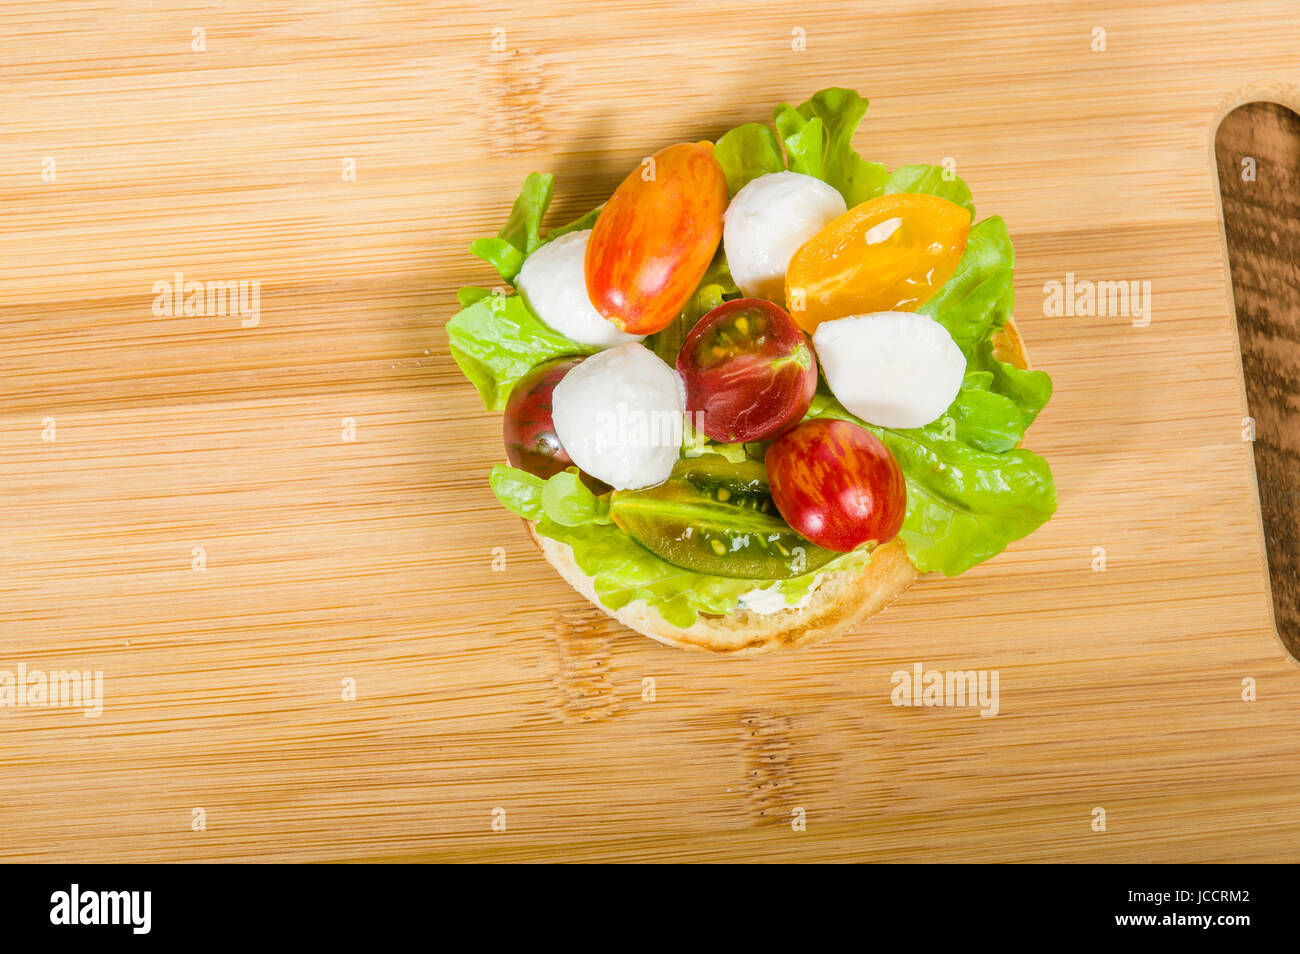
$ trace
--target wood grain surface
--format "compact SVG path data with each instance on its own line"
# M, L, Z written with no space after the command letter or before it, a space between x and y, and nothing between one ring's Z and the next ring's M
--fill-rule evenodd
M1295 505L1300 498L1300 116L1281 104L1254 101L1236 108L1223 119L1216 134L1216 152L1250 420L1246 426L1255 428L1254 452L1277 630L1291 655L1300 659L1300 532Z
M1295 3L856 3L432 3L96 3L6 3L0 70L0 669L102 671L103 714L45 706L0 707L0 858L25 861L700 860L1045 861L1295 861L1300 854L1300 673L1275 636L1213 158L1217 120L1243 100L1294 96L1300 29ZM557 172L556 222L587 211L643 156L672 141L710 137L829 85L853 86L873 101L855 145L889 166L954 158L983 215L1002 214L1017 245L1016 317L1036 364L1054 374L1057 394L1028 437L1057 474L1060 512L1043 530L958 579L926 579L883 615L834 643L785 656L725 661L666 649L608 623L553 574L485 484L501 452L498 416L485 414L448 356L444 331L458 285L493 282L466 244L498 228L526 172ZM999 672L1000 711L891 705L892 672L924 668ZM256 324L232 315L154 315L157 284L184 280L261 282ZM1046 315L1044 285L1065 280L1150 282L1150 314Z

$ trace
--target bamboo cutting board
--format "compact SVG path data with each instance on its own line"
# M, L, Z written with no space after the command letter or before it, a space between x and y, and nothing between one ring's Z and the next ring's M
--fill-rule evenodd
M1287 98L1300 78L1300 10L1295 3L868 3L516 4L112 4L100 1L4 6L0 127L0 668L102 670L104 711L0 707L0 858L49 861L629 860L1294 861L1300 854L1300 674L1275 637L1211 145L1218 118L1244 98ZM590 209L644 155L674 140L709 138L831 84L859 89L873 101L856 146L889 166L953 158L983 214L1002 214L1018 247L1016 321L1058 390L1027 442L1054 465L1060 513L1037 534L961 578L925 580L880 617L830 645L743 662L671 651L610 624L561 583L486 487L487 470L501 455L499 428L448 358L444 329L457 285L493 282L466 244L498 228L526 172L557 172L556 223ZM923 668L999 672L1000 712L891 705L892 672ZM1150 282L1151 319L1044 315L1044 283L1077 279ZM261 282L257 317L155 315L156 283L183 280Z

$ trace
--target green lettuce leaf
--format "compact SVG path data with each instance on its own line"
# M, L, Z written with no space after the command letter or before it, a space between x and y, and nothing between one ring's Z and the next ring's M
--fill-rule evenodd
M596 207L572 222L562 226L549 230L540 244L545 244L569 232L592 229L604 205Z
M990 390L1006 396L1016 404L1020 411L1026 428L1030 425L1049 400L1053 392L1053 382L1048 374L1040 370L1024 370L996 358L991 340L986 339L975 349L975 353L968 360L968 372L972 370L987 371L991 376Z
M765 174L784 171L785 165L779 140L771 127L758 123L750 123L736 127L722 136L715 145L714 154L725 172L729 198L733 196L747 183Z
M786 104L777 106L774 119L785 143L791 169L823 179L840 191L850 208L882 193L889 176L885 165L864 160L852 147L852 139L867 109L868 101L852 90L829 88L820 91L796 109Z
M739 296L740 292L731 274L723 247L720 244L713 260L701 280L697 295L698 296L701 290L709 286L717 286L720 290L719 294L725 297Z
M534 172L527 176L520 193L514 201L510 215L497 237L474 240L470 247L471 253L493 265L505 281L513 282L528 255L542 244L541 223L552 198L554 177L551 173L541 174Z
M919 164L902 166L890 172L883 164L865 161L853 148L852 139L867 109L868 101L852 90L829 88L820 91L797 108L781 103L775 111L774 120L785 145L790 169L822 179L839 190L850 208L877 195L900 193L925 193L939 196L968 209L973 217L975 210L971 190L959 177L951 176L940 166Z
M576 468L571 468L552 477L544 483L540 496L543 511L547 519L566 527L575 527L590 523L597 524L607 524L611 523L608 500L600 498L582 483Z
M960 177L945 178L945 171L942 167L933 165L905 165L894 170L889 175L883 189L884 194L909 193L931 194L943 198L969 210L973 220L975 213L975 208L971 191Z
M993 373L976 371L967 374L962 387L951 406L940 419L926 426L925 430L948 440L957 440L983 451L999 453L1013 449L1022 439L1027 424L1017 403L1006 395L992 391Z
M773 117L785 145L788 168L792 171L825 179L824 166L826 133L824 125L820 119L809 119L793 108L783 104Z
M545 325L529 309L520 296L504 296L479 287L464 287L456 294L462 310L447 323L451 354L467 378L474 384L487 410L502 410L513 386L535 366L555 357L592 354L598 349L575 342ZM541 225L552 198L553 175L532 173L527 176L506 224L496 237L475 240L471 245L471 252L494 266L505 281L514 283L526 257L551 240L569 232L592 227L599 214L599 208L542 236Z
M463 309L493 294L491 290L479 287L469 286L459 288L456 294L458 302Z
M1004 221L995 215L978 223L970 231L966 248L954 274L918 311L935 319L947 329L967 357L968 371L989 372L987 390L1010 399L1020 410L1025 427L1029 426L1052 396L1051 377L1039 370L1023 370L995 358L992 335L1005 325L1012 313L1014 301L1013 268L1015 260L1014 250Z
M470 244L471 253L492 265L506 282L513 284L527 256L547 242L569 232L593 227L601 209L595 209L569 224L552 230L543 238L541 231L542 222L553 197L554 176L549 173L541 174L534 172L527 176L505 225L496 237L477 239Z
M830 417L851 421L877 435L898 461L905 477L908 501L901 535L912 563L923 572L940 571L952 577L1000 553L1011 542L1023 538L1047 520L1056 510L1056 493L1050 469L1042 458L1023 448L994 454L956 439L947 439L936 423L920 429L889 429L870 425L848 412L829 394L817 394L807 417Z
M719 443L707 437L703 432L696 430L688 419L683 429L682 457L692 458L710 454L716 454L731 462L736 463L752 459L763 460L762 455L751 457L747 452L748 445L741 443Z
M521 469L499 464L493 467L489 477L489 484L495 495L504 507L522 518L535 521L543 518L545 514L542 498L542 491L547 481Z
M519 296L488 293L482 289L462 289L461 302L468 302L447 324L450 352L461 370L477 389L486 410L502 410L514 385L538 364L556 357L593 354L598 349L574 341L552 330L532 314Z
M971 228L963 255L953 275L918 311L933 318L945 327L969 359L978 345L1004 324L1010 316L1014 302L1013 271L1015 256L1008 232L1002 218L995 216L978 223Z
M820 119L827 130L826 156L824 165L825 179L843 194L849 208L881 193L888 172L883 164L865 161L852 147L852 139L868 108L868 101L853 90L838 88L828 88L818 92L799 108L801 114Z
M590 493L571 472L560 473L546 481L514 468L498 464L493 469L490 484L502 504L521 517L536 521L538 534L570 545L579 568L592 577L594 589L602 603L613 611L641 598L671 624L685 629L695 623L699 613L722 616L732 614L741 608L741 596L757 588L776 588L791 605L808 594L817 579L817 572L779 582L746 580L697 573L665 562L608 521L608 509L590 505ZM869 553L848 553L821 568L820 573L864 565L869 561ZM590 513L590 520L580 520L582 513ZM564 523L553 518L562 515Z

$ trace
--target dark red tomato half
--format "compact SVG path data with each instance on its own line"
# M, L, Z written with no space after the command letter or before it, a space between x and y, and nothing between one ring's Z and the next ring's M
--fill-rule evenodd
M906 508L906 487L901 469L895 458L875 435L851 422L832 419L805 421L776 440L768 449L765 460L772 498L782 516L796 532L820 546L845 553L871 541L879 546L893 539L902 527Z
M767 440L797 424L807 411L817 386L817 366L810 343L788 313L782 307L761 299L740 299L720 304L700 319L685 339L676 363L686 389L686 406L696 427L714 440L733 443Z
M504 412L503 435L507 456L511 465L543 478L548 478L574 464L556 436L552 415L552 395L555 387L568 371L578 364L582 357L558 359L539 366L518 382L511 392Z

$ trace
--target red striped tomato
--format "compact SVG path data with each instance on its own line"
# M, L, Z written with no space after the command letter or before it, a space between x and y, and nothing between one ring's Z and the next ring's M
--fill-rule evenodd
M815 392L818 378L817 365L809 342L784 309L763 299L736 299L718 306L701 318L685 339L675 364L686 388L686 409L696 417L696 426L709 437L727 444L770 439L794 425L805 416Z
M805 538L825 548L846 552L871 541L878 546L892 540L902 527L906 506L906 488L900 466L882 442L868 431L852 423L833 419L807 420L777 439L768 450L765 459L773 500L788 524Z
M675 144L657 152L622 182L600 213L586 250L585 274L588 296L597 311L627 333L642 335L658 332L677 318L702 279L720 243L727 198L725 176L709 142Z
M511 392L503 417L503 436L507 457L511 465L546 479L574 464L562 446L556 434L552 414L552 396L555 387L568 371L581 362L583 358L563 358L540 365L518 382Z

